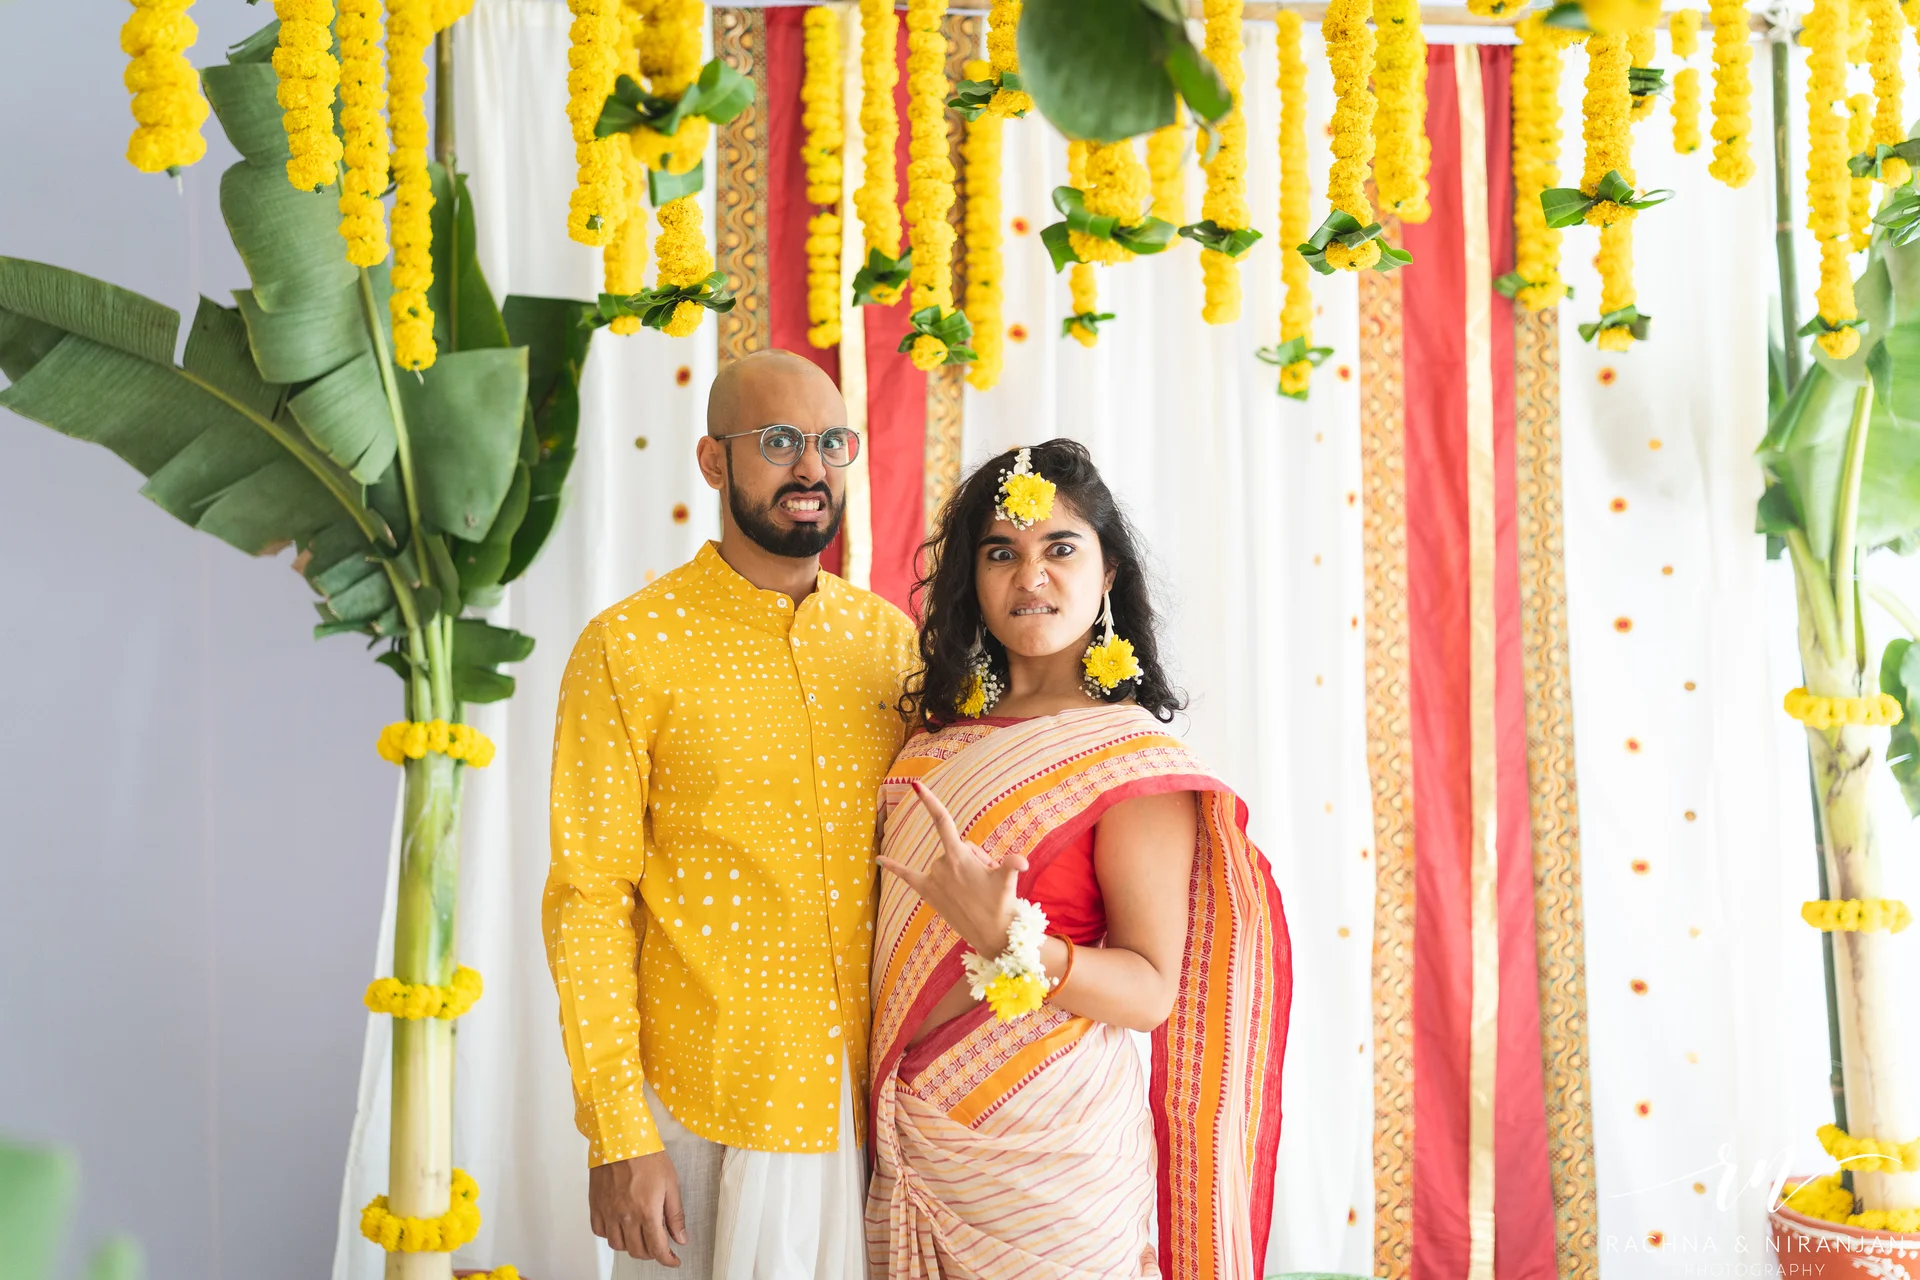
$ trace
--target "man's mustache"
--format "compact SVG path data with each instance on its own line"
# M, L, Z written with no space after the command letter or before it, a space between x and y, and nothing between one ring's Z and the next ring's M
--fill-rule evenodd
M831 489L822 481L810 486L798 483L790 483L781 487L772 498L772 503L776 504L787 496L799 494L818 494L831 506L832 502Z

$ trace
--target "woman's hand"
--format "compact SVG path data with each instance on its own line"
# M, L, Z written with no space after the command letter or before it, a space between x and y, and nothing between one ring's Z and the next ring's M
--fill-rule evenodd
M983 851L962 839L948 811L931 791L915 780L912 787L934 823L942 847L925 872L917 872L892 859L880 856L875 860L917 892L976 953L989 958L1000 955L1008 946L1008 929L1013 917L1018 875L1028 867L1025 857L1011 853L997 866L990 866Z

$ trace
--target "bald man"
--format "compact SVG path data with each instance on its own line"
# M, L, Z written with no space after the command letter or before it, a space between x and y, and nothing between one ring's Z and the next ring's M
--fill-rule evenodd
M877 787L902 743L901 683L918 658L914 627L892 604L820 570L819 558L842 520L846 468L860 452L835 384L808 360L775 350L730 363L714 382L698 458L703 477L723 495L723 534L686 563L592 620L574 648L561 690L551 780L551 866L542 913L581 1129L589 1141L591 1227L616 1250L615 1280L670 1275L708 1280L861 1280L865 1275L863 1142Z

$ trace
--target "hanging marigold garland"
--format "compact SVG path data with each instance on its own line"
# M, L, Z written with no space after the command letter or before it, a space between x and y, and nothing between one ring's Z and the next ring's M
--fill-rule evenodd
M1330 0L1321 24L1337 102L1330 122L1332 159L1328 181L1328 200L1333 210L1347 215L1364 228L1374 222L1373 209L1364 189L1374 149L1373 126L1377 104L1368 83L1373 70L1375 38L1367 23L1371 0ZM1374 267L1382 251L1377 239L1369 239L1354 248L1336 240L1325 245L1325 263L1330 267L1349 271Z
M197 73L185 55L197 39L197 26L186 13L194 0L133 0L134 10L121 29L121 47L131 60L122 78L126 89L133 95L130 109L137 126L130 136L126 154L129 163L142 173L174 172L197 161L205 154L206 142L200 130L209 112ZM326 54L326 43L322 39L317 52ZM332 89L328 84L325 97L330 106ZM315 52L308 44L301 52Z
M1279 393L1294 398L1305 399L1313 369L1331 350L1312 346L1313 301L1310 268L1296 246L1309 235L1310 197L1306 134L1307 70L1301 49L1302 19L1298 11L1282 9L1275 13L1278 90L1280 95L1279 149L1280 183L1279 215L1281 268L1284 296L1280 317L1280 344L1270 353L1262 351L1262 357L1279 366Z
M652 95L670 102L678 101L701 76L701 43L706 7L698 0L640 0L642 20L637 48L639 65ZM705 238L703 214L696 191L668 200L655 211L660 230L653 249L657 265L656 289L703 293L716 265ZM632 132L633 147L649 168L677 175L692 172L704 155L711 127L704 116L689 116L671 136L643 124ZM706 308L689 295L680 298L660 329L670 337L687 337L699 327Z
M1874 82L1875 107L1869 143L1865 150L1872 153L1879 180L1889 187L1903 186L1912 178L1912 168L1904 158L1897 156L1878 157L1878 147L1894 147L1907 140L1903 110L1903 78L1900 64L1902 32L1905 26L1898 0L1866 0L1871 20L1869 62Z
M341 76L341 64L332 54L334 8L330 0L276 0L275 9L280 25L272 61L277 77L277 97L291 153L285 169L291 185L303 191L315 191L336 181L343 146L334 129L333 101ZM126 73L130 89L135 86L137 61ZM144 70L138 79L144 84L149 77ZM142 60L155 57L150 51Z
M386 99L386 75L381 47L380 0L341 0L334 33L340 49L340 128L344 139L339 232L347 244L347 259L358 267L371 267L385 260L388 248L382 199L388 186L390 163L389 141L382 112Z
M1853 252L1863 252L1871 243L1873 178L1868 174L1851 176L1849 181L1848 218L1850 244ZM1873 129L1873 103L1871 95L1857 92L1846 99L1848 115L1847 144L1850 155L1870 153L1870 141Z
M803 156L807 172L807 199L811 204L827 207L809 217L807 236L809 344L817 348L836 347L841 337L839 290L842 223L840 210L843 170L844 125L842 100L843 80L840 16L834 9L822 5L809 8L803 18L804 75L802 87L803 123L806 133Z
M964 237L966 260L966 289L963 308L973 328L972 343L976 357L966 376L974 389L984 391L994 388L1002 371L1004 355L1001 166L1005 118L986 110L967 123L962 153L966 194ZM964 73L970 79L982 79L993 73L991 63L975 60L968 63Z
M1069 239L1080 258L1070 267L1069 278L1072 311L1062 324L1062 336L1069 336L1088 349L1097 344L1099 323L1113 318L1112 314L1097 312L1097 281L1093 261L1080 253L1082 241L1088 241L1088 252L1099 252L1100 240L1070 231ZM1089 210L1093 211L1095 198L1089 177L1090 155L1094 145L1082 140L1069 141L1067 156L1069 185L1078 190ZM1113 250L1124 253L1116 244ZM1111 200L1102 207L1111 207Z
M567 112L576 148L577 183L570 199L568 230L572 240L597 247L606 245L618 228L625 202L625 165L620 151L630 145L624 137L596 137L595 128L618 71L619 55L616 42L621 30L619 0L567 0L574 19L570 28L570 38Z
M1376 101L1374 179L1381 204L1403 222L1422 223L1430 217L1427 176L1431 145L1425 134L1427 44L1422 30L1419 0L1374 0L1373 11L1377 42L1374 75Z
M1803 39L1809 50L1807 92L1809 152L1807 174L1808 224L1820 247L1820 279L1816 292L1818 314L1812 325L1821 349L1841 360L1852 354L1859 345L1849 257L1852 236L1849 221L1850 175L1846 164L1848 121L1839 111L1845 90L1847 41L1846 0L1816 0L1805 21Z
M1710 132L1715 141L1714 158L1708 168L1709 174L1731 188L1741 188L1754 174L1754 164L1750 154L1751 116L1750 112L1751 86L1748 16L1744 0L1710 0L1709 19L1713 27L1714 92L1712 101L1713 121Z
M991 76L998 86L986 109L1000 118L1021 117L1034 106L1031 96L1016 85L1019 74L1017 31L1022 9L1021 0L994 0L988 15L988 32L987 41L989 69L980 79ZM1016 84L1008 84L1008 76L1014 77Z
M622 171L620 203L612 230L602 249L603 292L624 297L632 296L645 288L645 272L648 259L646 218L639 199L647 181L644 166L629 134L628 145L614 148ZM637 52L643 23L639 0L623 0L617 15L619 31L616 53L619 74L638 80L642 75ZM623 335L635 333L643 326L640 315L623 313L609 320L610 332Z
M1630 120L1636 124L1653 114L1659 98L1659 89L1650 86L1643 89L1643 76L1657 86L1658 69L1653 66L1656 46L1655 29L1650 23L1632 27L1628 32L1629 82L1631 103Z
M1560 91L1563 49L1577 37L1564 27L1547 25L1539 14L1522 20L1515 28L1520 41L1514 55L1511 85L1513 105L1512 163L1515 188L1515 273L1511 283L1513 300L1533 312L1558 305L1568 293L1560 272L1561 232L1549 224L1541 203L1541 194L1556 186L1562 135Z
M1629 65L1628 36L1621 34L1595 34L1587 39L1589 66L1584 103L1585 159L1581 193L1599 198L1601 182L1610 173L1617 173L1630 187L1635 177L1631 164ZM1600 247L1595 261L1601 278L1600 322L1591 330L1601 350L1626 351L1635 339L1636 295L1633 282L1631 226L1636 210L1615 201L1601 198L1585 212L1585 221L1600 228Z
M433 280L430 212L434 204L428 169L428 129L425 105L427 78L425 55L433 37L428 0L387 0L388 113L395 191L392 225L393 257L390 308L394 334L394 359L400 366L417 372L433 365L436 355L432 313L425 295Z
M1211 160L1202 163L1208 179L1201 203L1201 229L1206 232L1200 255L1204 287L1202 318L1208 324L1226 324L1238 319L1242 299L1238 260L1252 241L1232 234L1250 229L1251 215L1246 199L1247 127L1242 101L1244 81L1243 0L1204 0L1205 52L1234 100L1232 110L1216 124L1217 144ZM1125 153L1130 161L1134 153L1129 143Z
M897 200L896 153L899 125L894 96L899 73L896 57L898 18L891 0L860 0L862 83L863 182L852 197L861 225L867 260L854 282L855 302L891 306L898 301L907 279L901 259L902 228Z
M1147 136L1146 150L1152 200L1151 216L1178 226L1185 222L1184 160L1186 145L1186 128L1176 121L1153 132Z
M1673 145L1677 154L1688 155L1698 150L1701 140L1699 124L1700 92L1698 68L1686 66L1677 70L1672 82L1671 116L1673 127ZM1671 51L1676 59L1688 60L1697 52L1701 15L1697 9L1679 9L1671 15L1669 29Z
M927 372L945 363L966 363L973 360L970 326L963 312L955 311L952 289L952 251L956 233L949 216L956 197L946 113L951 86L945 67L948 44L941 26L947 11L947 0L907 0L908 45L909 187L905 211L909 232L912 329L902 343L916 367Z

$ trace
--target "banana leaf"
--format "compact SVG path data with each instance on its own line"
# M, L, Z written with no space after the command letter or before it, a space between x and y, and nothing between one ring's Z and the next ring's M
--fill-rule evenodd
M1176 94L1198 118L1212 123L1232 110L1233 100L1210 61L1194 46L1185 28L1183 11L1174 0L1027 0L1017 29L1022 81L1043 115L1070 138L1113 142L1173 124L1177 114Z
M575 455L580 412L579 388L593 330L581 321L594 310L580 301L514 295L507 298L502 316L514 344L526 347L528 355L527 413L523 421L522 460L530 470L527 509L512 537L510 555L498 581L509 582L523 574L540 552L563 510L564 484Z

